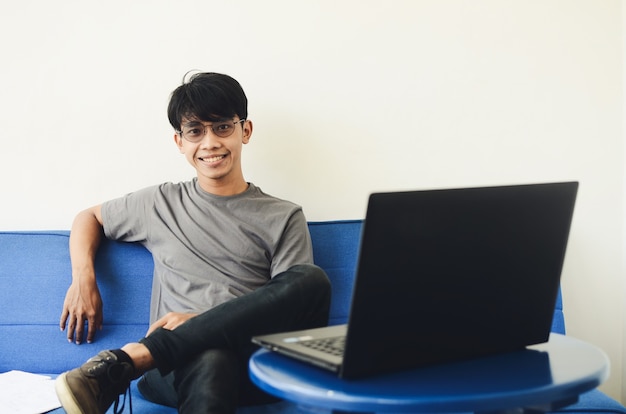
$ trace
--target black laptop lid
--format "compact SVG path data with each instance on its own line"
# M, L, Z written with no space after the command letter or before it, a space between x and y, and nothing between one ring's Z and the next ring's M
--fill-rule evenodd
M368 205L352 302L347 344L341 376L351 378L396 369L437 363L520 349L528 345L548 340L574 206L578 182L422 191L371 194Z

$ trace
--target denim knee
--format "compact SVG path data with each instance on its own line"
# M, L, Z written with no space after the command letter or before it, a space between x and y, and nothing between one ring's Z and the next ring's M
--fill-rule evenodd
M323 326L327 325L329 315L331 296L331 285L330 280L323 269L316 265L312 264L300 264L292 267L282 274L275 277L275 279L284 278L285 284L289 286L288 290L289 294L294 296L291 299L292 303L297 302L298 306L303 312L302 314L303 318L298 325L293 327L294 330L301 329L306 329Z
M330 280L324 270L318 266L313 264L301 264L290 267L284 274L292 274L297 277L300 282L306 285L306 288L324 295L330 295L331 291L331 285Z

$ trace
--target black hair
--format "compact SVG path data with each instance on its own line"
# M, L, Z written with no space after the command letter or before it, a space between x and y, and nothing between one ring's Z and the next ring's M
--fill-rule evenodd
M241 119L247 119L247 98L239 82L227 75L217 73L208 72L204 73L196 73L172 92L168 108L168 118L170 123L176 131L180 131L183 118L200 120L207 122L214 122L233 118L237 116Z

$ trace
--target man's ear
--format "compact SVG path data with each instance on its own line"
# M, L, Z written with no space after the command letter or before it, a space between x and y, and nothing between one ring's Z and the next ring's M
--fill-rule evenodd
M175 133L174 136L174 141L178 148L180 153L184 153L183 146L183 138L177 133Z
M248 120L247 120L243 122L243 135L242 140L243 144L245 144L249 143L252 133L253 129L253 125L252 121Z

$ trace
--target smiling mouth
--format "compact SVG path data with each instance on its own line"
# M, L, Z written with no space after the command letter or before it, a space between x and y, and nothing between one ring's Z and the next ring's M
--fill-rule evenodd
M225 158L227 156L225 155L218 155L220 156L215 156L203 158L204 157L199 157L200 160L210 163L213 163L221 160Z

